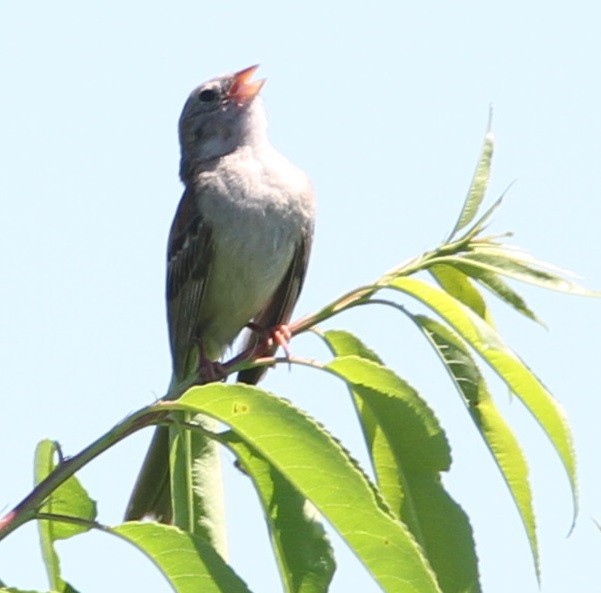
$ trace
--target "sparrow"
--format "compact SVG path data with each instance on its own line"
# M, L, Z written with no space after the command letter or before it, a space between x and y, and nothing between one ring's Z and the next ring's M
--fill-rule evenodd
M286 327L303 285L312 242L315 211L312 187L307 175L274 149L268 140L266 115L259 94L265 80L250 80L259 66L252 66L235 73L223 75L207 81L192 91L184 106L179 122L179 138L181 150L180 176L185 189L176 211L168 238L166 294L169 337L173 372L169 394L177 394L177 385L208 382L219 378L218 361L245 327L251 327L242 349L255 355L272 355L287 337ZM170 522L170 505L168 463L168 428L158 426L128 506L125 519L130 520L151 516L160 521ZM256 384L266 371L263 366L239 372L238 382Z

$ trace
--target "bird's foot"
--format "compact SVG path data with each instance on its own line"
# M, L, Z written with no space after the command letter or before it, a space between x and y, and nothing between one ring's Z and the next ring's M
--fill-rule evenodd
M291 352L289 346L292 335L289 325L285 324L280 324L268 330L265 329L252 322L246 326L253 331L261 335L263 339L257 343L249 357L261 356L274 347L281 347L283 350L287 359L291 359Z
M217 361L212 361L206 358L204 361L200 361L198 371L201 384L224 381L227 375L224 365Z
M199 344L199 354L197 370L198 382L199 384L203 384L222 381L226 378L227 374L225 367L220 362L211 360L207 357L205 349L201 341Z
M268 346L275 345L282 348L288 361L291 357L291 353L289 343L292 338L292 332L287 324L280 324L271 330L268 340Z

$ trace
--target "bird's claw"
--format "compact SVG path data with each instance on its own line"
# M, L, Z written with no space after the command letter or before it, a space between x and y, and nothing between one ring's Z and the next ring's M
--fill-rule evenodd
M291 359L291 353L289 343L292 338L292 333L288 324L279 324L268 331L252 322L246 324L250 330L262 334L263 340L256 345L250 356L261 356L267 350L274 346L282 348L285 354L286 359Z
M285 324L282 324L277 326L271 331L271 335L268 341L269 345L275 344L279 347L281 347L285 354L286 359L290 361L291 356L291 352L289 347L289 343L292 337L292 333L290 330L289 326Z
M205 349L201 340L199 346L198 364L197 369L198 383L202 385L203 384L222 381L226 378L227 374L225 367L218 361L211 360L207 357Z

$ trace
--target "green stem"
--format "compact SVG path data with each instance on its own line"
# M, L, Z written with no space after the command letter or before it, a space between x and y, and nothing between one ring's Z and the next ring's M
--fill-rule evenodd
M146 407L127 418L75 456L65 459L16 506L0 520L0 541L21 525L35 517L38 510L49 495L63 483L91 460L129 435L147 426L158 423L163 418L167 408L165 402ZM476 224L465 235L451 243L443 245L416 258L411 259L392 270L375 283L352 290L312 315L303 318L290 325L292 335L303 333L313 328L318 324L345 310L370 303L374 294L386 285L387 280L395 276L407 276L428 268L438 257L459 252L467 249L480 227ZM266 358L252 358L252 351L247 351L240 354L223 365L225 376L253 366L274 364L282 359ZM196 383L191 381L173 387L164 399L168 400L175 399ZM296 362L316 366L314 361Z
M126 418L109 431L73 457L66 458L19 503L8 513L0 519L0 541L19 527L30 520L36 518L38 510L49 496L63 483L85 465L102 453L134 432L158 422L165 413L163 409L159 409L160 403L146 407Z
M110 531L108 527L95 521L92 521L78 517L54 513L47 513L44 512L40 513L36 513L34 518L39 521L43 520L66 523L89 529L95 529L103 531Z

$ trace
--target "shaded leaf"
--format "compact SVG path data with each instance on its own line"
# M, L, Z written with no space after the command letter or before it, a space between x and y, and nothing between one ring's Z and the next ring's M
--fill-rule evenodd
M233 433L229 433L226 439L227 446L234 451L243 470L253 481L262 505L283 584L287 593L326 593L335 571L334 553L323 527L317 518L314 508L290 483L279 471Z

